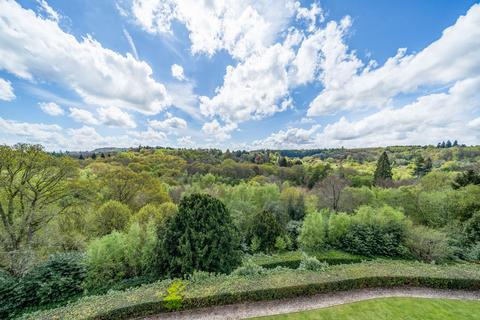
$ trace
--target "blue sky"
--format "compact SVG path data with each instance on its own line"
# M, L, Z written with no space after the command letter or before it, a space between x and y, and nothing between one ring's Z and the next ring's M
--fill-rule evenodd
M109 146L127 147L141 144L182 147L213 147L225 149L353 147L436 143L448 139L478 145L480 137L480 5L474 1L389 1L330 0L316 1L270 0L221 1L175 0L50 0L0 1L0 143L13 144L17 142L40 143L50 150L83 150Z

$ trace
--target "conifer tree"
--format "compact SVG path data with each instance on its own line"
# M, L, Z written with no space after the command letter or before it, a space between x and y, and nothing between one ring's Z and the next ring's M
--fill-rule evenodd
M385 150L378 160L376 169L374 175L374 184L378 186L382 186L385 187L391 184L392 178L392 171L390 162L387 154Z

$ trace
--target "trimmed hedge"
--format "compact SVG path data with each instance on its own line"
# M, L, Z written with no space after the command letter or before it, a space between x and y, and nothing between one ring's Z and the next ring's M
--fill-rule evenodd
M301 251L289 252L272 255L254 255L251 260L263 268L272 269L278 267L282 267L292 269L298 269L302 259L302 254ZM333 265L360 263L367 260L371 260L372 258L339 251L333 250L329 251L312 254L309 255L316 257L321 262L325 262L331 265Z
M248 277L231 275L222 275L207 277L197 281L185 281L187 287L182 305L182 309L187 309L243 302L284 298L363 288L409 286L440 288L480 290L480 269L476 264L434 265L417 262L378 260L357 264L333 266L322 272L281 269L270 270L263 274ZM172 281L168 280L121 292L111 292L107 295L86 297L68 306L46 311L25 315L23 319L124 319L132 317L149 315L167 311L163 303L162 298Z

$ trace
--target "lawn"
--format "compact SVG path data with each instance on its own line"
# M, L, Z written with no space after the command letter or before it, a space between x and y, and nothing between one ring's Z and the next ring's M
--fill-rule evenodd
M334 320L338 319L347 320L435 320L469 320L480 319L480 301L457 300L437 299L411 298L380 298L321 309L275 316L256 318L258 320Z

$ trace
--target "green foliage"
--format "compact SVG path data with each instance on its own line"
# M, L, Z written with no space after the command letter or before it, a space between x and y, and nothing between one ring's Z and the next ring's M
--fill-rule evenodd
M480 286L480 270L476 264L469 263L445 265L438 265L415 262L378 260L358 264L331 266L323 272L280 269L272 270L258 276L216 275L209 281L193 282L184 281L187 286L183 300L182 309L187 309L253 301L287 298L364 288L388 288L402 286L416 286L446 289L463 289L478 290ZM123 292L111 292L103 296L87 297L65 307L32 314L23 318L40 320L53 319L124 319L142 317L166 311L158 292L166 292L172 281L162 281Z
M109 234L113 231L122 231L126 229L128 225L130 219L132 215L131 210L124 204L120 202L114 200L110 200L103 204L93 216L90 222L93 231L95 235L99 236L103 236Z
M270 252L274 251L277 238L284 235L284 231L281 226L278 222L274 214L269 210L264 210L255 215L254 222L251 227L250 234L252 240L258 241L258 245L255 243L256 249L254 252L260 251L265 252Z
M6 318L10 315L22 312L24 308L29 308L41 305L64 302L76 296L80 295L83 291L82 284L86 276L86 268L83 260L83 256L75 253L51 255L48 260L36 266L21 278L16 278L11 276L4 272L0 273L0 301L2 301L0 308L0 318Z
M176 279L178 280L174 280L167 290L167 295L163 299L163 303L165 308L169 311L176 311L182 309L184 297L185 293L186 285L182 280Z
M332 246L337 247L341 247L342 243L342 240L349 230L352 222L351 216L350 216L345 213L339 213L337 214L332 214L329 219L328 224L328 241Z
M466 256L467 258L468 259L472 261L480 261L480 242L477 242L470 247L468 248Z
M387 154L385 150L379 158L377 164L374 174L374 181L375 185L380 186L388 186L392 179L392 170L390 162Z
M465 222L464 227L464 232L463 234L465 238L467 243L471 244L472 243L480 242L480 210L479 210L474 213L470 219Z
M205 194L194 194L183 198L179 206L179 212L170 219L164 234L160 234L161 239L157 252L160 257L160 270L164 270L168 274L172 276L181 276L192 273L194 270L212 272L227 273L233 270L240 262L240 244L237 232L233 224L229 213L224 204L217 199Z
M150 222L152 222L158 227L164 226L166 222L178 212L178 208L174 203L170 202L166 202L160 205L152 204L148 204L141 208L132 218L132 222L138 222L142 227L146 226Z
M411 255L416 259L427 262L444 262L453 258L453 251L449 244L449 240L446 234L436 230L421 226L418 226L411 229L408 234L406 245Z
M324 248L326 235L325 234L324 220L321 212L312 212L307 215L302 226L298 240L299 245L303 250L315 252L316 251L320 251Z
M347 232L342 236L340 241L342 249L350 252L368 256L400 256L405 254L405 250L404 245L408 229L410 225L406 219L402 212L387 206L376 208L365 206L361 206L353 216Z
M470 184L480 185L480 174L476 172L472 169L467 170L467 171L462 173L456 177L452 185L455 189L461 188L466 186Z
M156 232L155 228L153 224L149 224L146 229L142 229L137 223L133 223L125 234L115 231L110 234L94 240L90 243L87 249L86 257L88 268L88 276L85 282L85 287L91 291L101 291L109 288L121 280L142 276L153 272L155 249L157 243Z
M282 190L281 197L280 197L284 208L286 209L287 214L291 220L301 220L304 218L306 209L305 210L305 205L304 196L301 190L291 187L289 187Z
M303 254L303 256L299 266L299 270L316 271L325 271L328 267L328 263L324 262L320 262L316 257L308 256L307 254Z
M256 276L265 273L265 269L255 263L254 263L252 259L247 259L243 264L232 272L232 275L247 277L250 276Z

